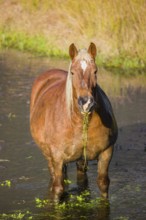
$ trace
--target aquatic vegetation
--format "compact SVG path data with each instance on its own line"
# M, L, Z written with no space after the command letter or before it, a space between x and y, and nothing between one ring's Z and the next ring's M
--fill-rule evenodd
M87 191L85 191L79 195L70 195L69 200L68 202L64 202L59 204L56 204L56 209L61 210L66 210L68 211L74 209L78 207L78 208L85 209L86 211L90 209L92 209L96 207L102 206L104 204L105 206L109 206L109 205L108 201L104 200L100 198L92 199L90 197L90 192L86 190Z
M129 220L129 217L121 216L114 219L115 220Z
M72 181L68 179L64 179L64 183L67 185L71 184L72 182Z
M73 209L77 207L81 208L82 209L90 209L104 205L107 206L109 206L109 202L106 200L100 198L92 199L90 197L90 192L86 190L79 195L70 195L67 201L62 202L54 204L56 210L66 210L68 211ZM35 203L37 208L41 208L48 207L48 206L53 204L50 200L46 199L35 198Z
M10 112L8 115L8 118L11 120L17 117L16 116L14 113Z
M29 156L24 159L32 159L33 156Z
M0 218L4 220L11 219L20 219L18 220L25 219L23 218L30 220L34 218L31 216L31 212L28 211L24 212L23 212L19 210L15 211L15 212L11 214L12 213L8 214L4 214L6 213L0 214Z
M10 189L11 185L11 180L6 180L0 183L1 188L2 187L9 187Z
M46 199L35 198L36 207L38 208L42 208L46 206L48 203L49 205L49 201L50 200Z

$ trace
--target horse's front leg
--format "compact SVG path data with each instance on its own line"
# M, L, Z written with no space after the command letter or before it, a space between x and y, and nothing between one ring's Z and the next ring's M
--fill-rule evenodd
M60 159L61 160L51 159L48 164L49 164L49 168L51 176L51 181L50 190L52 194L52 197L54 201L58 201L63 193L64 189L64 183L63 166L63 161Z
M104 198L108 198L108 190L110 182L110 180L108 174L108 170L110 161L112 157L113 148L112 146L108 148L104 151L100 153L98 160L98 172L97 183L102 197Z

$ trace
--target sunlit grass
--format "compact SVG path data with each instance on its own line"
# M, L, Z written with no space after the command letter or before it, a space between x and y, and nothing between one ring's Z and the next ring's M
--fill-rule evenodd
M45 37L41 35L36 35L32 36L22 32L9 31L1 30L0 33L0 47L3 48L12 48L17 49L21 51L27 51L36 54L40 55L45 56L65 57L67 55L61 51L57 48L50 44L49 43Z
M98 53L97 62L101 65L111 67L119 67L124 69L129 68L143 68L146 64L146 20L145 11L146 3L142 0L128 0L119 1L111 0L97 0L77 1L71 0L65 1L53 0L55 1L47 0L17 0L11 1L0 1L0 16L1 40L1 47L14 48L24 51L28 51L47 56L66 56L69 45L73 42L80 48L83 47L87 47L92 40L97 46Z

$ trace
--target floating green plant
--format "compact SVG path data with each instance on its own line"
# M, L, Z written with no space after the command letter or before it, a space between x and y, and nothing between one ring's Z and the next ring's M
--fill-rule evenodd
M64 183L67 185L71 184L72 182L72 181L68 179L64 179Z
M92 199L90 197L90 192L86 190L80 195L73 195L71 194L68 199L68 201L61 202L59 203L55 203L54 205L55 209L59 211L59 210L70 211L78 207L79 208L87 210L92 209L96 207L102 207L103 205L108 207L109 206L109 202L106 200L100 198ZM35 198L36 207L39 208L45 208L45 207L53 204L50 200L46 199Z
M105 206L109 206L109 205L108 201L104 200L100 198L92 199L88 198L90 197L90 192L86 190L82 193L80 194L82 195L70 195L69 202L64 202L60 204L56 204L56 209L63 210L67 210L67 211L77 208L77 207L83 209L87 210L92 209L96 207L99 207L104 205Z
M8 115L8 118L11 120L17 117L16 116L15 114L10 112Z
M10 180L6 180L2 182L1 181L0 186L5 187L9 187L10 189L11 185L11 181Z
M30 220L33 219L33 216L31 216L31 212L28 211L24 212L20 211L22 210L17 210L13 213L5 214L7 213L0 214L0 219L6 220L11 219L17 219L21 220L22 219L26 219Z
M36 207L38 208L42 208L46 206L48 203L49 205L49 201L50 200L46 199L35 198Z
M129 220L129 217L120 216L120 217L115 218L114 220Z

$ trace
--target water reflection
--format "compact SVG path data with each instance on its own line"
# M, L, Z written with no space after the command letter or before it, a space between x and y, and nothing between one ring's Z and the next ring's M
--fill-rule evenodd
M22 55L8 51L0 54L0 127L0 182L7 180L11 180L11 187L0 187L0 214L4 213L9 214L14 213L19 210L24 214L27 220L30 215L35 219L102 219L106 219L110 220L123 218L134 219L136 215L138 219L146 219L146 200L145 196L146 190L145 186L146 182L145 172L146 150L146 119L145 115L146 109L145 77L143 76L128 78L120 77L118 74L112 78L112 74L101 69L99 73L98 79L111 97L119 127L119 137L111 164L110 169L110 176L111 180L110 191L110 205L95 202L99 195L98 189L96 183L96 175L97 165L95 161L89 163L88 178L87 175L81 176L76 181L76 167L75 163L70 164L68 168L68 178L71 182L66 189L66 193L60 205L65 202L73 205L69 209L52 207L36 208L35 198L48 199L48 184L50 180L46 161L30 136L29 127L29 105L31 85L35 77L43 71L52 67L68 69L68 61L59 61L47 59L34 58L29 55ZM87 191L89 192L84 202L85 206L82 206L77 203L77 195L79 200L81 195ZM29 209L32 214L25 214ZM111 96L114 92L116 100Z

